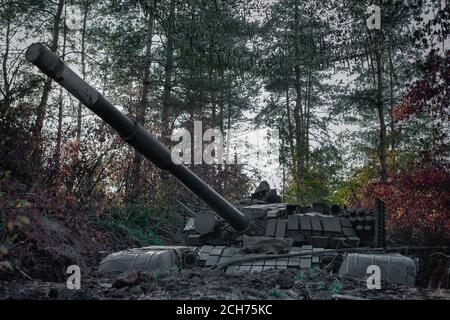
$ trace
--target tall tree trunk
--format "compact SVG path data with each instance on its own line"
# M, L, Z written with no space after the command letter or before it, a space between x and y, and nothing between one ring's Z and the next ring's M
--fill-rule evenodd
M295 159L293 159L294 171L294 180L296 183L298 197L303 203L303 196L301 190L301 186L302 180L301 176L303 171L303 156L302 151L303 147L303 124L302 99L301 76L301 72L299 63L300 57L300 45L299 41L300 29L300 17L298 0L295 2L294 9L294 21L295 29L294 50L296 63L294 67L294 83L296 98L295 106L293 112L295 127L295 132L296 148Z
M228 136L226 137L227 145L226 144L227 152L226 158L227 160L226 167L226 171L230 171L231 168L233 163L236 164L235 160L237 159L237 151L235 154L233 148L234 147L231 143L233 137L231 135L231 131L232 127L231 123L232 117L231 99L230 95L230 91L227 87L226 94L227 99L226 108L226 122L227 134ZM232 154L234 158L230 158Z
M226 95L224 91L227 90L226 87L221 87L219 99L218 104L219 102L219 120L218 118L219 124L220 131L223 132L224 126L224 111L225 97ZM220 75L220 82L227 85L224 78L224 72L225 71L221 70Z
M304 125L305 129L304 138L305 144L304 142L305 162L308 163L309 161L309 154L310 146L309 133L311 118L311 106L312 84L312 68L310 65L309 69L308 78L307 93L307 97L305 101L305 121Z
M32 159L38 169L41 165L42 149L42 132L44 121L46 114L46 109L52 82L51 78L47 76L44 86L40 102L37 108L37 116L33 131L33 140L35 145L33 150ZM50 46L51 51L56 52L58 45L59 33L62 14L63 9L64 5L64 0L59 0L56 13L54 17L53 24L53 29L52 40Z
M62 134L63 110L64 104L63 91L61 86L59 94L58 117L56 145L54 157L54 180L57 186L60 181L60 164L61 156ZM64 15L63 38L62 56L65 57L66 45L66 40L67 36L66 23L67 13L65 9Z
M161 120L162 130L162 139L165 144L169 144L171 131L170 116L172 109L172 99L171 95L172 87L172 82L174 46L174 38L173 31L174 33L175 15L175 0L171 0L170 5L168 21L167 26L167 31L166 38L167 36L166 47L166 57L164 69L164 78L163 101L163 107Z
M156 3L148 8L147 21L146 53L143 67L144 71L142 86L142 90L138 106L137 107L136 120L140 125L144 126L145 122L146 110L148 108L149 102L148 96L150 89L150 72L152 60L151 53L152 39L153 35L154 13L156 9ZM130 181L130 188L127 197L127 202L135 202L139 196L141 188L141 172L143 157L138 151L134 151L134 156L132 166Z
M390 128L391 148L393 152L394 150L394 156L395 158L396 140L395 122L394 113L395 103L394 90L395 72L393 61L392 60L391 49L389 46L388 50L389 60L389 73L390 95L390 108L389 112L390 116Z
M297 192L301 199L301 191L300 193L301 185L301 177L303 169L303 156L302 151L303 147L302 134L303 129L302 126L302 101L301 103L302 95L301 90L300 69L297 64L295 67L295 78L294 83L296 94L296 99L295 106L293 112L294 121L295 125L295 146L296 150L295 154L295 158L293 162L294 166L294 177L297 187Z
M3 55L2 68L4 87L4 91L3 93L5 106L4 104L4 110L0 110L5 116L7 115L10 108L10 84L8 80L8 62L10 46L10 38L11 18L9 17L8 16L7 20L5 40L5 50ZM11 3L9 3L9 8L11 8Z
M293 131L291 115L290 97L289 94L289 82L288 84L287 82L285 91L286 97L286 115L287 119L288 139L290 154L291 158L294 159L295 155L295 147L293 141L294 136Z
M384 115L383 86L383 70L382 51L378 47L375 51L375 55L377 76L377 86L376 105L378 113L380 129L379 127L379 144L378 151L380 163L380 177L382 182L387 182L387 170L386 147L386 128Z
M81 69L82 79L85 80L86 78L86 65L85 61L86 51L86 39L87 19L88 15L90 6L89 1L85 1L82 3L84 10L82 27L81 36ZM81 139L82 125L82 106L81 101L78 105L77 114L77 124L76 137L79 143Z

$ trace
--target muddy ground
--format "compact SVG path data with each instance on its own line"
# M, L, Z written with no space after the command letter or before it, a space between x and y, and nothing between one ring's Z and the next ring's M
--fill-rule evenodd
M173 299L288 299L302 300L347 299L351 300L366 299L374 299L378 300L393 299L407 300L416 299L450 299L450 291L445 289L435 290L429 290L398 285L383 282L381 290L368 290L364 280L351 277L339 277L335 275L318 271L276 270L269 270L257 273L250 273L246 272L229 274L216 270L207 270L198 268L174 273L130 273L105 277L93 276L82 279L81 290L69 290L64 283L23 280L7 281L0 282L0 299L28 299L93 300L116 299L122 300Z

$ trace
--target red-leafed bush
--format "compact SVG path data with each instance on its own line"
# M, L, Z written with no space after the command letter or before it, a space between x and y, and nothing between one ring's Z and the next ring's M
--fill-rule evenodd
M374 195L380 198L386 203L388 210L388 228L392 235L392 240L400 242L411 242L416 243L439 244L450 243L450 172L449 168L433 166L413 169L408 173L402 173L391 176L386 184L378 183L369 184L366 189L366 196L373 196Z

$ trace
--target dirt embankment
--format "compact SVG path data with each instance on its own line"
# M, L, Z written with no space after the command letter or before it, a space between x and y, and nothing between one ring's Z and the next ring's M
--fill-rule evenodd
M3 178L0 171L0 262L7 263L7 267L0 268L0 280L14 280L26 278L60 282L67 278L65 273L67 266L75 264L81 267L86 272L91 272L101 259L99 252L111 252L139 245L129 235L126 231L111 223L98 224L105 212L102 204L94 199L90 199L85 201L89 208L82 208L80 201L68 191L46 189L35 186L28 186L11 178Z

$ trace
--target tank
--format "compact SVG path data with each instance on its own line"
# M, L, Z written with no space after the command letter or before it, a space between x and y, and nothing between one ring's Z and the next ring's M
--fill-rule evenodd
M385 206L379 199L375 209L359 208L348 208L335 204L313 203L309 206L301 206L282 202L281 197L263 180L249 198L231 204L185 166L172 161L170 151L149 132L122 113L97 91L68 67L56 54L40 43L30 45L26 53L26 59L58 83L118 132L126 143L130 145L158 167L171 173L189 190L205 202L209 209L196 212L187 220L183 232L183 242L178 246L154 246L142 248L133 248L108 255L101 261L98 269L99 273L134 271L147 271L176 270L195 267L218 268L226 272L263 271L268 269L307 268L319 267L322 262L322 255L332 252L350 252L370 248L385 247Z
M191 247L198 256L198 264L205 267L218 267L228 272L243 271L261 271L274 268L280 269L289 268L308 268L321 267L321 255L331 252L354 251L370 248L379 248L384 246L384 231L385 209L380 201L375 209L360 208L349 209L336 204L314 203L306 207L282 202L280 197L275 189L271 189L267 182L263 181L249 198L238 201L234 204L238 210L245 214L250 221L250 226L245 232L237 233L230 230L227 222L215 216L211 210L198 213L195 217L188 218L183 232L185 245Z

